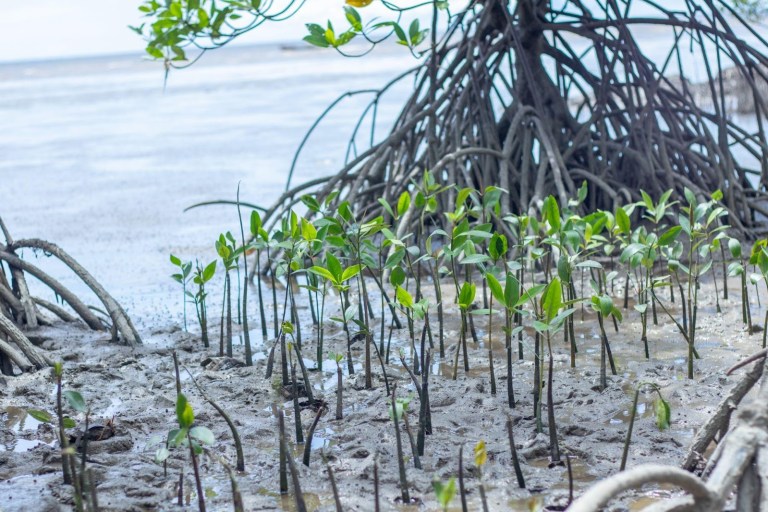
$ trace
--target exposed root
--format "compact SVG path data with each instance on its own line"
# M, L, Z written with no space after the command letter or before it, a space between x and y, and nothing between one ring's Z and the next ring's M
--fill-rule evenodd
M57 258L69 267L95 294L105 307L109 315L124 341L131 345L141 344L141 339L128 316L120 305L92 275L66 252L55 244L37 239L26 239L18 241L8 248L12 250L20 248L29 248L41 250Z
M718 498L701 479L684 470L670 466L648 464L639 466L617 474L601 481L590 488L568 508L569 512L598 512L614 498L626 491L641 488L644 484L657 483L671 484L681 488L693 496L696 509L701 512L719 510L721 508L712 508L719 503Z
M16 344L28 361L38 370L51 365L52 361L43 353L29 341L29 340L9 319L0 314L0 332L6 335L8 339Z
M48 287L64 302L68 304L80 319L93 330L105 330L104 324L85 303L55 279L32 263L19 257L15 251L22 248L40 250L61 260L91 289L103 304L113 323L113 339L117 340L119 334L123 341L133 346L141 343L141 339L124 310L104 288L93 277L88 271L57 245L41 240L35 239L14 241L1 218L0 227L7 245L0 244L0 371L13 376L13 364L23 371L46 368L52 364L51 359L29 341L22 328L33 329L41 325L50 325L51 321L38 310L38 306L49 311L65 322L73 322L77 318L61 306L31 295L26 280L28 276L33 276Z
M746 43L738 34L753 30L736 15L726 18L720 11L731 10L727 4L689 2L674 11L649 0L628 0L609 1L597 12L580 0L567 0L555 10L546 2L488 0L475 2L455 21L430 57L412 74L415 88L388 135L377 143L356 149L374 137L357 132L365 123L358 123L352 136L348 162L337 174L289 189L265 215L271 225L305 193L314 190L322 199L339 190L337 201L348 200L369 218L386 212L376 201L380 196L393 205L404 190L413 188L425 170L432 171L437 182L456 187L439 195L437 212L454 211L457 191L465 186L483 190L491 184L506 189L497 223L508 213L528 212L550 193L565 205L585 179L589 189L586 210L614 209L618 203L638 200L641 187L654 197L671 188L679 195L687 187L702 197L719 188L726 194L722 201L730 213L728 223L743 234L754 234L765 226L760 216L768 214L765 188L768 140L763 126L768 110L768 102L759 94L768 82L768 42L756 35L757 43ZM723 82L736 75L741 78L759 124L754 132L745 130L738 121L728 117L731 102ZM634 36L645 27L666 31L671 43L663 58L644 55ZM687 77L697 68L706 72L707 85L694 87ZM436 214L430 221L440 226L448 221Z

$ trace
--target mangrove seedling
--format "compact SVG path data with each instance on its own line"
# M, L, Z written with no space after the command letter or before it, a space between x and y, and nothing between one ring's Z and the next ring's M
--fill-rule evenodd
M600 367L600 391L607 389L606 360L608 358L613 376L617 374L615 365L610 348L604 323L606 319L612 316L621 322L622 318L622 314L614 304L610 296L596 294L591 297L591 307L597 314L600 331L601 346Z
M669 404L663 397L659 386L653 383L646 382L642 382L636 387L632 407L630 411L630 417L627 434L623 449L620 471L624 471L628 459L629 447L631 440L640 392L644 389L648 389L658 394L658 398L654 403L654 410L656 418L656 424L660 431L670 427L671 415L671 409Z
M326 407L323 402L318 408L315 418L311 424L307 434L303 457L303 464L308 467L310 466L310 462L312 445L314 434L317 426L321 417L325 413Z
M292 385L292 389L291 393L293 402L296 443L301 444L304 442L303 431L301 420L301 409L299 403L299 390L295 366L293 359L293 350L292 350L294 343L289 342L287 346ZM309 383L305 382L305 387L309 387Z
M349 374L354 374L354 369L351 354L351 348L352 340L349 331L348 325L354 315L354 311L344 299L345 293L350 287L345 283L356 276L361 270L361 265L356 264L344 269L341 265L338 259L329 251L326 255L326 267L315 265L307 270L327 280L337 291L340 295L342 302L342 316L340 320L347 334L347 362Z
M244 458L241 439L238 431L233 421L223 408L210 398L193 376L191 372L185 366L185 369L195 387L201 395L219 414L227 424L232 434L235 445L236 457L236 469L239 471L245 471Z
M728 247L732 257L736 260L730 263L728 267L728 274L731 276L740 276L741 285L742 320L744 325L748 326L750 334L752 334L751 319L751 314L749 302L749 297L746 274L747 273L746 264L747 262L743 255L742 246L739 240L731 237L728 242Z
M398 284L396 287L396 298L408 320L409 326L413 326L416 319L424 321L427 316L429 305L428 299L424 298L415 303L411 294L404 288ZM411 329L411 349L414 360L414 373L419 376L420 370L429 371L424 368L425 363L424 359L425 355L425 336L428 326L426 322L422 331L421 341L422 340L420 352L416 349L414 333L416 329ZM396 275L396 271L392 271L392 276Z
M493 341L492 337L493 331L493 301L494 295L492 291L488 308L488 352L491 392L492 396L496 394L496 383L493 358ZM488 251L491 259L495 265L506 256L508 245L506 237L495 232L489 242ZM508 363L511 359L509 350L510 340L507 340L508 356ZM490 286L490 281L486 279L488 286ZM511 379L509 382L511 389Z
M458 472L459 492L461 503L462 508L462 512L468 512L466 497L466 490L464 482L464 474L463 451L464 446L465 445L461 444L459 450Z
M396 396L397 384L393 384L391 400L389 410L390 418L392 419L395 431L396 446L399 472L399 477L402 502L406 504L410 503L410 498L407 479L401 434L399 426L399 422L402 415L402 405L398 403Z
M278 419L278 429L280 449L280 490L281 494L287 494L288 490L286 464L290 470L292 482L294 489L295 508L297 512L307 512L306 506L301 488L297 469L287 442L287 437L285 433L284 417L282 411L278 408L276 404L272 404L272 409L273 415Z
M720 223L720 217L727 215L727 211L724 207L715 205L723 198L723 194L719 189L712 193L709 201L699 203L694 193L689 189L685 187L684 194L689 205L681 207L681 212L678 217L679 226L688 238L688 266L680 264L680 268L688 275L687 299L688 309L688 379L694 379L693 361L695 356L696 323L697 319L699 282L700 277L706 273L713 264L711 257L702 265L700 260L710 254L709 246L711 239L729 227ZM749 331L752 335L751 318L749 318Z
M97 510L96 494L95 489L89 478L90 470L86 470L85 465L87 446L89 411L82 396L76 391L62 391L63 364L57 361L53 366L53 373L56 383L56 411L59 441L62 457L62 468L65 485L73 485L75 506L78 511L82 511L87 506L89 510ZM75 448L70 446L68 437L65 430L73 428L77 425L74 420L63 413L63 396L74 410L86 414L86 423L82 440L82 455L80 471L77 468ZM53 424L53 419L48 412L36 409L27 409L27 414L39 422Z
M343 354L329 353L328 357L336 362L337 370L337 389L336 393L337 397L336 406L336 412L335 419L339 420L343 419L343 401L342 397L343 391L343 379L341 362L344 358Z
M513 421L511 416L507 416L506 424L513 465L519 488L524 489L525 487L525 482L518 456L513 433Z
M520 284L518 280L512 272L507 273L504 287L503 289L500 283L491 272L485 274L492 296L504 307L505 325L504 329L505 337L505 345L507 356L507 381L508 391L507 395L508 405L511 408L515 408L515 399L513 382L512 359L513 349L512 340L516 333L522 331L522 325L512 328L513 316L517 318L517 309L520 298Z
M202 485L202 480L200 474L198 456L203 453L203 445L212 445L216 442L214 435L208 428L201 426L194 426L194 412L185 395L181 393L177 394L176 413L179 428L170 431L168 435L168 446L174 448L188 446L194 474L199 510L205 512L206 508L205 501L205 496ZM158 463L163 462L171 453L165 448L160 448L156 454L155 459Z
M444 512L447 512L450 504L456 493L456 481L454 477L452 477L445 483L435 479L432 484L438 503Z
M220 234L219 238L215 241L215 249L222 261L225 273L225 278L223 294L220 334L220 340L219 355L224 356L225 340L226 338L226 355L232 358L232 319L231 286L230 271L237 268L237 255L234 245L234 237L228 232L225 234Z
M550 442L550 455L552 464L560 464L560 453L557 435L554 410L553 383L554 359L551 341L551 336L561 329L566 318L574 312L573 308L561 310L565 304L562 299L562 289L559 277L555 277L546 287L540 301L540 306L537 312L538 319L533 324L534 328L541 336L545 336L547 344L548 356L547 397L548 427ZM541 399L537 411L537 424L541 429ZM539 394L541 398L541 387Z
M768 288L768 239L763 239L756 242L753 246L750 257L750 264L756 266L760 271L760 278L766 285ZM766 329L768 329L768 309L766 309L765 317L763 326L762 347L764 350L766 347ZM757 283L755 283L757 296L759 302L759 295L757 291Z
M208 294L205 288L205 284L209 282L214 276L216 269L217 261L215 260L204 267L201 266L199 262L196 262L196 268L192 279L194 284L196 284L198 288L193 297L197 316L201 331L202 340L205 348L209 347L207 307L206 299Z
M336 512L343 512L343 510L337 486L333 470L327 458L321 449L321 457L325 465L328 476L330 482L335 504Z
M242 314L241 318L243 339L245 354L245 362L246 366L253 366L253 359L248 320L248 313L247 309L249 269L248 264L248 248L246 244L245 234L243 226L243 220L240 205L240 185L238 182L237 193L237 209L239 225L241 237L241 246L237 251L242 257L244 272L242 283L242 305L240 309ZM239 287L241 282L238 278L238 285ZM239 268L238 270L238 276L239 278Z
M187 329L187 322L186 305L188 298L192 296L187 291L187 285L189 281L192 268L192 262L184 262L172 253L170 256L170 262L179 269L179 272L172 274L171 278L182 286L183 298L183 319L185 332Z
M475 466L478 473L478 479L480 480L479 489L481 500L484 512L488 512L488 505L484 486L482 480L482 467L487 461L486 441L480 440L473 449Z
M414 467L417 469L422 469L419 455L410 424L408 412L408 407L411 400L411 396L406 398L401 398L397 400L397 408L398 406L397 416L402 417L406 433L408 437L414 462Z
M453 380L457 380L458 372L459 350L463 351L465 373L469 371L467 344L466 333L468 312L474 302L476 291L476 285L472 283L466 282L461 287L457 300L461 313L461 333L459 343L457 346L454 361L453 376Z
M252 210L249 224L251 239L249 246L251 249L256 251L256 256L255 260L256 268L254 274L257 280L257 289L259 304L260 321L263 339L267 339L267 324L262 289L261 251L268 247L269 237L267 231L263 229L261 217L256 210Z

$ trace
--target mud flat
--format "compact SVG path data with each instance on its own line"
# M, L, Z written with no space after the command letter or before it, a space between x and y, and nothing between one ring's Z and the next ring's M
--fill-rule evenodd
M435 358L431 368L430 387L433 433L427 437L422 471L415 468L405 439L406 467L413 504L401 504L393 424L387 410L388 399L379 366L374 366L374 389L366 390L362 372L344 376L344 419L334 420L336 366L326 360L323 373L315 370L315 361L305 358L315 394L328 402L329 412L320 419L312 445L312 459L309 469L300 463L304 445L293 445L304 494L309 510L336 510L321 453L325 454L334 470L345 510L373 510L373 461L378 460L383 510L439 510L431 482L457 476L459 447L464 444L467 497L471 511L481 508L478 486L482 479L491 510L561 510L568 503L569 483L565 466L548 467L548 436L536 433L532 391L532 339L526 334L525 359L512 363L517 405L513 410L506 405L506 361L502 333L494 333L494 353L499 392L491 396L489 385L485 322L476 318L480 344L470 344L470 370L452 380L451 364L458 334L451 322L446 333L446 359ZM235 359L219 358L217 349L204 350L196 332L184 332L175 319L158 317L134 318L146 344L136 349L110 344L109 336L62 324L31 332L33 340L65 365L64 388L82 392L93 412L91 423L114 422L115 436L90 444L89 461L95 475L102 510L181 510L176 504L180 471L185 473L183 500L197 506L187 451L175 450L164 467L154 462L155 452L176 425L173 351L211 398L232 415L244 445L246 471L237 477L247 510L294 510L293 497L279 495L277 428L270 409L273 402L285 410L286 432L294 432L292 405L275 380L264 378L271 340L263 341L257 324L250 336L257 347L254 367L241 366L243 345L236 345ZM561 450L571 458L575 494L596 480L618 472L635 387L642 382L656 383L672 408L671 428L660 432L655 423L653 394L640 394L628 466L652 462L679 464L697 428L704 422L739 376L725 377L724 372L731 364L759 349L763 333L748 334L741 324L740 306L737 300L723 301L724 314L715 313L714 289L708 283L702 286L697 347L703 359L696 361L696 380L686 380L686 345L674 325L660 314L658 326L649 325L650 360L644 358L636 312L628 311L618 333L611 331L609 336L618 370L605 391L599 392L599 331L591 312L576 311L577 369L570 368L568 350L560 337L555 345L554 403ZM54 428L27 415L27 409L55 410L55 388L49 371L4 378L0 390L0 510L68 510L72 505L70 488L62 485L59 450ZM182 369L182 386L196 413L196 424L209 427L217 437L212 452L234 462L234 445L227 425L195 389L188 374ZM209 510L231 510L231 489L225 471L213 457L205 456L201 465ZM393 359L386 369L391 383L398 382L398 396L415 396L410 409L411 424L418 424L418 402L411 378ZM641 506L675 493L671 488L650 488L615 505L611 510L641 510ZM513 472L506 423L511 416L527 489L519 489ZM471 448L480 440L487 442L488 458L481 476L474 464ZM326 344L332 350L347 343L343 331L327 323ZM408 346L406 329L394 332L393 349ZM315 415L308 407L301 413L305 431ZM353 344L353 360L362 362L362 342ZM754 303L753 318L762 318L765 310ZM304 342L313 348L311 332L305 328ZM218 346L218 327L212 326L213 345ZM457 496L450 510L460 510Z

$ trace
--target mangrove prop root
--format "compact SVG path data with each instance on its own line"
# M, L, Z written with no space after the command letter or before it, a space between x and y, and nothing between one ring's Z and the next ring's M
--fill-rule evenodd
M85 323L90 328L94 330L104 330L104 326L97 316L73 293L52 277L37 267L9 252L4 251L0 247L0 260L5 261L12 267L17 267L36 278L47 286L72 308Z
M569 507L569 512L597 512L609 503L611 499L628 490L641 488L644 484L655 483L671 484L681 488L692 495L700 511L711 510L712 504L717 502L715 495L701 479L684 470L675 467L651 464L636 467L628 471L622 472L601 481L590 488Z
M30 365L37 369L41 369L52 365L52 361L45 354L32 344L26 336L4 315L0 314L0 332L6 335L11 341L15 343L25 358L23 359L18 358L18 352L5 350L0 344L0 350L6 355L23 370L28 369Z
M12 251L21 248L38 249L57 258L71 269L95 294L103 304L126 343L132 346L142 343L139 335L128 316L120 305L88 271L60 247L55 244L39 239L18 240L7 248Z
M762 156L768 138L764 130L746 131L730 113L730 98L723 89L723 79L728 72L742 80L758 120L768 115L768 103L759 92L768 78L768 43L726 4L692 1L672 10L650 0L618 0L599 13L580 0L567 0L553 10L548 2L473 1L467 11L456 17L432 53L415 69L396 78L414 80L413 92L387 135L358 150L356 129L350 142L355 149L337 174L290 188L264 213L265 225L274 225L304 194L315 191L322 200L338 190L336 201L366 208L367 218L388 214L376 201L380 196L391 205L428 168L438 183L456 186L438 197L438 211L453 211L458 191L465 187L482 189L492 183L510 192L501 199L501 217L512 212L535 212L550 193L565 205L584 180L588 185L589 207L613 211L620 201L638 201L640 183L655 198L671 187L679 198L686 187L702 197L719 188L726 192L722 202L729 212L728 222L738 232L753 235L765 226L758 213L766 213L765 194L759 179L768 167ZM644 26L668 33L670 41L660 55L647 55L635 38ZM421 219L408 211L397 232L415 229ZM698 86L690 80L694 69L705 69L707 83ZM692 66L679 56L692 47L698 61ZM582 56L588 53L602 64L597 70L583 63ZM754 163L742 163L735 157L740 151L753 156ZM392 84L385 85L381 91L371 91L374 105ZM431 220L445 229L449 221L436 214ZM755 43L741 38L742 32L755 36Z
M709 419L697 432L690 446L685 459L681 466L684 469L691 471L695 469L701 459L702 455L718 433L727 428L731 415L744 397L754 386L764 373L764 365L761 360L735 384L718 406L715 412ZM729 373L736 368L735 366Z

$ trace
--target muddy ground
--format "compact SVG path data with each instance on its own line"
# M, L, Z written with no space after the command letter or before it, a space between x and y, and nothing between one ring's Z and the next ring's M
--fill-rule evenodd
M345 510L373 510L373 468L376 457L380 466L381 499L383 510L438 510L431 481L457 475L459 445L465 445L467 499L471 510L480 509L478 483L484 482L491 510L539 510L543 506L561 508L568 500L568 476L564 467L549 468L547 434L536 435L532 395L532 339L526 335L525 359L513 362L517 408L506 406L506 361L500 332L494 335L495 364L499 387L496 397L490 393L485 319L476 318L480 344L470 343L470 371L452 381L450 367L457 337L455 321L446 332L446 360L435 359L430 378L433 434L427 438L422 470L415 469L409 453L405 458L413 505L400 504L394 430L387 411L387 397L379 366L374 366L374 390L365 390L362 372L344 376L344 420L334 420L336 365L327 360L323 372L314 371L314 334L304 327L304 353L315 393L329 402L329 412L320 420L312 447L311 467L300 465L303 446L294 448L303 490L309 510L335 510L330 486L320 455L322 449L333 467ZM294 432L292 404L265 375L269 341L263 342L255 305L251 305L252 341L257 347L256 365L247 368L219 358L217 349L204 350L197 330L184 331L177 318L162 313L134 319L146 343L135 349L110 343L108 335L61 323L28 334L65 365L64 388L81 391L93 412L93 422L102 423L114 417L115 437L91 443L90 464L96 476L102 510L182 510L175 504L180 471L184 470L184 499L197 508L187 451L174 451L165 469L153 461L156 450L176 423L172 351L212 398L232 415L244 443L246 471L237 476L247 510L294 510L292 496L279 496L277 429L269 407L275 402L286 411L287 432ZM671 428L660 432L655 423L652 394L641 394L628 465L659 462L679 465L695 432L739 376L724 377L726 367L760 348L762 333L748 334L742 323L736 280L730 282L731 300L723 302L724 314L716 313L712 283L702 285L697 347L703 359L696 361L696 380L686 380L686 346L675 326L659 311L659 326L649 326L651 359L644 359L637 312L629 310L619 332L608 331L619 374L609 377L609 389L598 392L599 342L596 317L576 311L577 369L569 368L568 348L558 334L555 349L554 401L561 450L571 457L576 495L593 481L618 472L635 387L641 382L656 383L672 406ZM67 510L72 507L70 488L63 486L55 430L26 414L28 407L54 412L55 392L50 370L1 379L0 386L0 511ZM211 428L217 437L212 451L234 462L233 440L225 423L196 390L184 370L181 383L196 413L196 423ZM209 510L231 510L231 493L224 469L213 458L203 458L202 474ZM612 510L641 510L643 505L675 493L671 488L647 489L614 505ZM519 489L513 472L505 422L508 414L515 422L514 432L528 489ZM398 395L416 394L407 374L394 362L386 368L392 382L398 382ZM488 462L479 473L472 460L472 448L479 439L487 442ZM341 349L346 336L337 326L327 324L326 347ZM357 341L352 351L358 370L363 358L363 344ZM395 332L393 346L406 346L406 329ZM315 413L305 409L301 420L306 431ZM413 398L411 423L418 424L418 398ZM236 336L235 358L243 359L241 336ZM762 319L765 309L753 303L753 319ZM213 344L218 348L218 327L211 328ZM449 510L461 510L457 497ZM73 415L82 428L83 416Z

